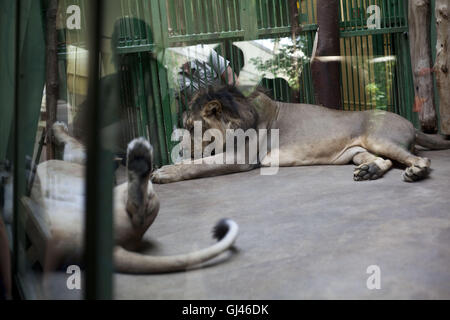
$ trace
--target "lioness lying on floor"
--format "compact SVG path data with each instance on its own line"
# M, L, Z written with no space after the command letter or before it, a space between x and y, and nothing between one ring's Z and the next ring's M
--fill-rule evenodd
M202 159L200 164L185 161L175 165L164 166L152 174L152 181L156 183L167 183L190 179L213 176L249 170L259 167L269 166L274 154L278 154L279 166L291 166L333 164L346 164L352 161L356 166L353 176L355 181L379 179L392 167L392 159L406 166L402 176L404 181L411 182L425 178L430 170L430 160L412 154L415 144L432 149L450 149L450 142L439 136L427 135L417 131L409 121L393 113L377 110L359 112L339 111L313 105L275 102L261 92L256 91L246 98L236 87L209 88L197 93L193 98L184 117L184 127L194 135L194 122L201 121L203 133L209 129L219 130L225 138L227 129L258 130L258 139L266 143L270 139L260 136L266 132L258 129L279 129L279 141L278 148L272 148L266 155L250 154L245 149L236 151L233 157L247 160L244 164L224 162L224 153L220 153ZM200 142L201 148L205 148L205 141ZM225 151L225 143L218 149ZM238 154L246 151L246 155ZM247 141L247 150L250 141Z
M128 181L114 188L114 239L116 245L114 249L114 260L116 271L130 273L144 273L165 272L183 270L211 259L230 248L236 239L238 232L238 225L230 219L224 219L219 222L214 229L214 237L218 239L217 243L207 248L195 252L173 256L149 256L130 251L137 248L144 234L154 221L159 211L159 201L153 189L149 179L152 166L152 148L149 142L142 138L138 138L129 143L127 153L127 165ZM44 219L50 230L51 244L51 265L55 267L64 264L76 263L80 260L83 247L84 212L83 208L84 200L84 166L78 163L55 160L51 160L40 164L37 169L37 179L32 191L32 198L39 203L44 215ZM68 135L66 125L56 122L53 127L53 133L58 143L64 145L66 153L74 150L77 155L81 154L84 148L78 141ZM86 157L72 156L66 154L63 158L80 161Z

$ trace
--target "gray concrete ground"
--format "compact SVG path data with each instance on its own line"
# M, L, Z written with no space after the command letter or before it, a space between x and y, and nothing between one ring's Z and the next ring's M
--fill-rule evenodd
M228 253L202 268L179 273L152 275L115 275L115 297L121 299L364 299L450 299L450 151L420 152L431 159L433 171L429 179L413 184L402 182L400 169L393 169L381 180L355 183L352 179L353 166L321 166L282 168L276 176L261 176L258 170L245 173L154 186L162 202L159 216L145 237L148 242L147 253L157 255L176 254L198 249L214 243L210 236L212 226L222 217L234 218L240 224L240 233L233 252ZM381 270L381 290L369 290L366 286L368 275L365 270L371 265L378 265ZM77 293L68 291L65 286L66 274L60 273L50 287L55 297L76 297Z

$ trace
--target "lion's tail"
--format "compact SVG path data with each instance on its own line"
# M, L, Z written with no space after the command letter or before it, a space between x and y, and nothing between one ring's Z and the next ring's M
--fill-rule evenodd
M418 130L416 130L416 144L417 144L423 147L433 150L437 150L450 149L450 140L446 140L443 136L435 134L427 134L423 133Z
M129 251L121 247L116 247L114 253L115 266L117 271L127 273L158 273L180 271L207 261L217 256L231 247L236 239L239 227L236 222L230 219L223 219L213 228L213 235L219 242L207 248L190 253L171 256L153 256L145 255Z

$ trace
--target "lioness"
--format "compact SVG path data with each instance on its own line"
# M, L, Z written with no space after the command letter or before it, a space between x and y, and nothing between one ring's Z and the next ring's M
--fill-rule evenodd
M149 142L141 137L129 143L127 153L127 165L128 181L115 187L114 192L114 239L116 245L113 252L116 271L128 273L145 273L166 272L182 270L206 261L220 254L232 246L238 234L238 226L233 220L223 219L215 227L212 234L219 241L210 247L190 253L171 256L150 256L130 251L137 248L144 234L154 221L159 211L159 201L149 179L152 167L152 148ZM57 142L64 146L65 152L64 159L70 159L76 162L52 160L41 163L37 169L37 178L32 190L32 197L42 208L43 218L49 229L52 247L50 261L50 268L66 264L75 263L80 260L83 246L84 212L83 208L84 198L84 166L77 162L81 162L85 159L83 146L76 140L68 135L66 125L56 122L53 126L53 132Z
M409 121L394 113L377 110L357 112L332 110L324 107L306 104L283 103L272 100L262 92L257 91L246 97L235 87L226 87L214 88L210 87L200 91L194 96L184 117L184 127L194 135L194 121L202 122L202 130L215 129L220 131L225 138L227 129L256 129L260 136L258 129L279 129L279 148L270 150L265 156L250 154L235 154L235 158L247 156L245 164L223 164L224 154L219 152L212 156L202 159L201 164L186 163L164 166L152 174L152 181L156 183L167 183L196 178L213 176L253 169L257 167L270 165L271 154L279 154L279 166L291 166L333 164L346 164L352 162L357 165L353 173L354 181L380 179L392 166L392 159L406 166L402 176L404 181L409 182L417 181L426 177L430 170L430 160L413 154L415 144L432 149L450 149L450 142L439 136L427 135L415 130ZM224 142L222 148L222 152L226 147ZM202 148L206 147L203 141ZM239 150L234 153L243 152Z

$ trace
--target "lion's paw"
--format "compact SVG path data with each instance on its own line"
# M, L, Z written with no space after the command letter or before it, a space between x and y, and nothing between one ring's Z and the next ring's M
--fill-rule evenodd
M403 172L402 177L405 182L414 182L423 179L428 176L430 169L429 171L429 166L420 167L418 166L410 166Z
M152 173L151 178L152 182L155 183L159 184L163 184L180 181L183 180L182 177L180 170L180 166L176 165L166 165L157 170Z
M382 169L374 162L370 163L362 164L355 168L354 171L353 179L356 181L374 180L382 177L384 173Z
M127 151L127 166L128 170L133 172L140 176L148 176L152 169L152 163L153 149L150 143L146 139L141 137L133 140L128 144Z

